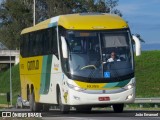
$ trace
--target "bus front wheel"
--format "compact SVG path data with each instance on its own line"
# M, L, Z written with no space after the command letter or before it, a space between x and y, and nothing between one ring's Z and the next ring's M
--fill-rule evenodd
M123 112L124 104L114 104L113 107L114 112L117 113L122 113Z
M58 96L58 100L60 111L64 114L65 114L69 113L70 107L71 106L65 105L62 103L61 93L59 92Z

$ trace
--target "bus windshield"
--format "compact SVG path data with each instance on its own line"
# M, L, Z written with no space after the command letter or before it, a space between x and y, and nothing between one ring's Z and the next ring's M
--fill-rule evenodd
M132 73L133 73L133 57L131 41L129 32L126 30L124 31L67 31L66 40L68 45L69 53L69 63L70 74L73 76L81 77L86 78L94 78L99 79L97 78L109 79L116 78L118 81L118 77L128 75Z

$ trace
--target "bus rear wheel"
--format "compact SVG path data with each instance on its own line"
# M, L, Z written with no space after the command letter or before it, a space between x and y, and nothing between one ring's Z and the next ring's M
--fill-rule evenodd
M113 107L114 112L117 113L122 113L123 112L124 104L114 104Z
M69 113L70 107L71 106L66 105L65 106L62 102L61 94L59 90L58 98L59 108L62 113L65 114Z
M29 101L30 107L30 111L34 112L38 112L41 111L42 107L43 106L39 103L35 102L35 96L33 92L32 94L31 92Z

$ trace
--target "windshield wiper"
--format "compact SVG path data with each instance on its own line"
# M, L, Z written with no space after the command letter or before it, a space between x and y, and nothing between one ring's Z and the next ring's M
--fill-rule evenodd
M93 65L95 65L97 69L92 69L88 77L89 79L90 82L93 77L94 77L95 73L94 75L95 70L97 70L100 66L102 62L98 59L97 59L96 63Z

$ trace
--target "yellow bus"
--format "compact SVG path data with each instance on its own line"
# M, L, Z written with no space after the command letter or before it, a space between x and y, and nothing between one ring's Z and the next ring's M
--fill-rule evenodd
M20 50L20 69L21 91L22 98L29 101L31 111L48 111L51 105L58 105L62 113L68 113L70 110L70 106L75 107L77 111L91 111L92 107L103 107L112 105L115 112L122 112L125 103L133 103L135 98L135 87L133 47L132 37L127 23L120 17L116 15L99 13L82 13L78 14L70 14L57 16L44 21L32 27L24 29L21 33Z

